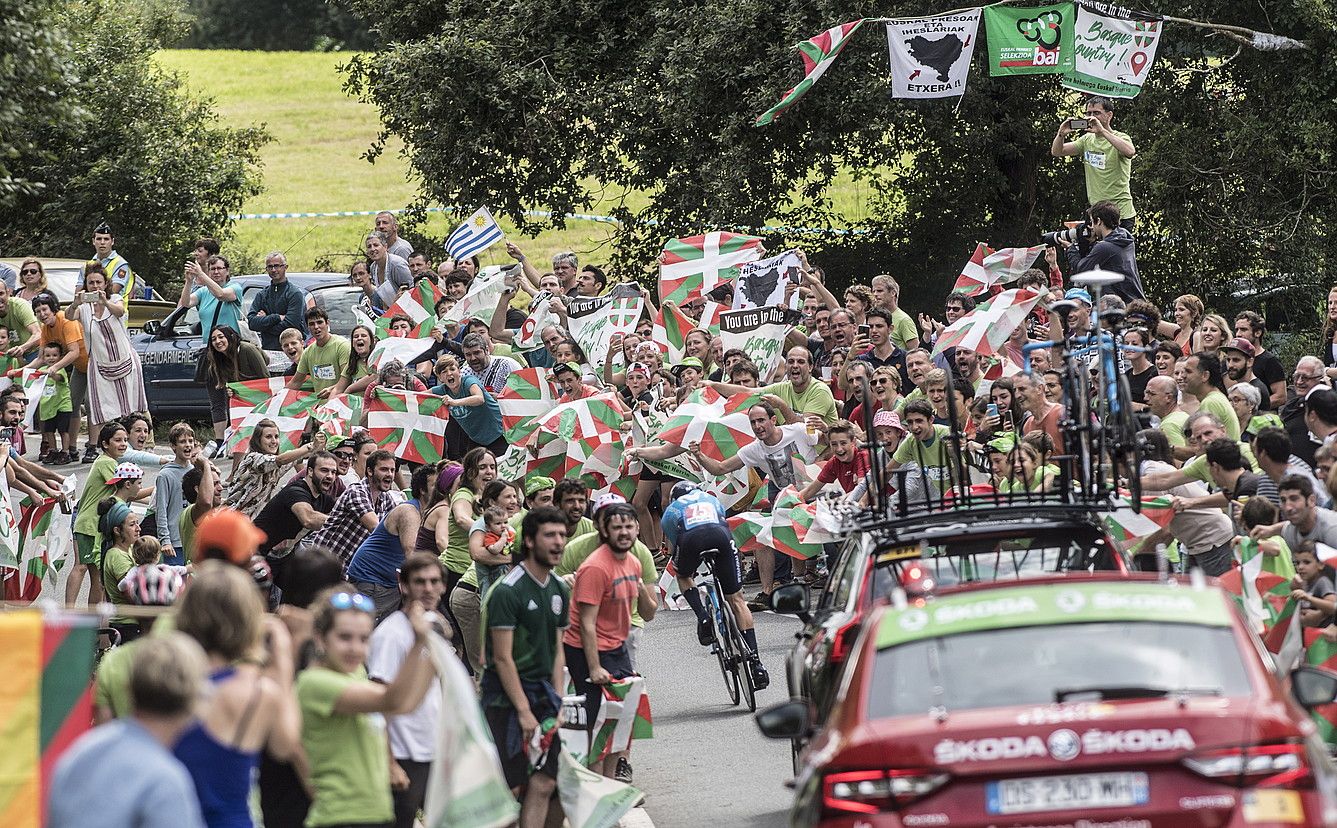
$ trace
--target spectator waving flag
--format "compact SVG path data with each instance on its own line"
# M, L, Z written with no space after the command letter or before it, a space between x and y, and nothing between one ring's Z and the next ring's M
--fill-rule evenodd
M257 407L278 396L284 395L288 377L270 377L261 379L227 383L229 402L229 422L236 423Z
M253 408L239 419L234 419L231 424L230 434L227 439L227 449L229 453L242 450L242 443L250 437L256 425L263 419L270 419L278 426L280 441L279 452L285 452L297 448L308 421L308 413L321 402L314 393L308 391L284 390Z
M376 335L380 338L389 337L389 328L392 319L397 316L404 316L410 319L414 326L408 335L413 338L424 338L430 336L431 330L437 321L434 312L435 304L444 294L433 279L423 278L414 287L400 296L375 322Z
M798 44L797 49L804 66L804 78L786 93L782 100L757 118L753 125L758 126L767 125L794 104L813 87L820 78L834 62L864 21L860 19L833 27L808 40Z
M997 295L962 317L943 330L936 343L933 352L935 356L952 347L959 347L974 351L983 356L992 356L998 353L1015 328L1022 323L1039 300L1039 294L1028 290L1011 289Z
M681 361L685 354L685 339L687 334L695 328L695 323L672 303L668 301L661 306L655 319L651 337L653 341L666 349L669 362L675 364Z
M660 256L659 294L662 301L672 301L680 305L707 293L723 282L737 277L739 265L759 259L763 251L762 238L716 231L704 235L668 240Z
M1007 284L1019 279L1044 252L1045 244L1026 248L1006 248L995 251L981 241L959 276L953 288L953 292L961 292L971 296L979 296L999 284Z
M480 207L453 232L446 240L445 247L450 256L456 260L467 259L484 250L503 238L503 232L486 207Z
M446 425L449 419L449 401L443 397L419 392L378 387L365 407L367 426L372 437L380 447L390 450L396 457L412 463L436 463L444 458Z

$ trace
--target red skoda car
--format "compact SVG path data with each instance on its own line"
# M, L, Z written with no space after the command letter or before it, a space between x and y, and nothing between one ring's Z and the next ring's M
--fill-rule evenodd
M810 705L798 698L757 714L762 731L775 738L812 738L802 757L791 823L801 826L957 826L1104 828L1337 825L1337 772L1306 710L1337 699L1337 675L1306 665L1278 681L1271 656L1244 623L1230 596L1216 586L1099 576L1077 580L1055 576L1017 584L978 584L924 601L880 608L870 617L843 675L836 702L818 733L809 734Z

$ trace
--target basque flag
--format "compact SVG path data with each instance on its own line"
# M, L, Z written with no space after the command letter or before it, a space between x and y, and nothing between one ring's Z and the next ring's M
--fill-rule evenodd
M457 260L467 259L482 251L503 238L502 231L486 207L481 207L451 233L444 245L451 257Z

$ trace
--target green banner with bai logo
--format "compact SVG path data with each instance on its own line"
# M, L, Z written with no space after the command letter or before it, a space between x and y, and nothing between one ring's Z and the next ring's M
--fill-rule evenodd
M1059 74L1071 72L1074 66L1074 28L1075 8L1073 3L1065 2L1051 5L1032 7L989 6L984 9L990 75Z

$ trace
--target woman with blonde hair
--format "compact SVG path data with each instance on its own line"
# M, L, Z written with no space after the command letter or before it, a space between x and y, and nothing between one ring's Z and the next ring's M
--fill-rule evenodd
M1173 312L1174 322L1163 319L1158 323L1157 334L1159 338L1172 337L1175 344L1185 356L1197 350L1196 337L1200 323L1205 313L1205 306L1202 299L1192 294L1184 294L1175 298Z
M1203 352L1219 357L1220 348L1228 342L1233 333L1233 329L1224 317L1215 313L1209 313L1203 316L1198 328L1198 343L1196 352Z
M48 291L48 281L41 261L35 257L27 257L22 262L19 269L18 288L14 295L29 302L42 293Z
M873 370L870 380L870 388L874 398L873 414L883 410L894 411L901 399L900 388L901 377L898 370L891 366L879 366ZM864 412L864 405L860 402L852 409L850 420L862 427Z
M252 824L249 802L251 784L262 749L278 760L287 760L300 754L301 721L293 691L293 646L286 627L276 617L266 615L264 603L253 579L237 566L206 559L195 566L192 581L178 604L175 627L199 643L208 658L212 691L208 705L202 707L199 717L181 736L173 752L193 777L207 825L211 828L249 828Z

